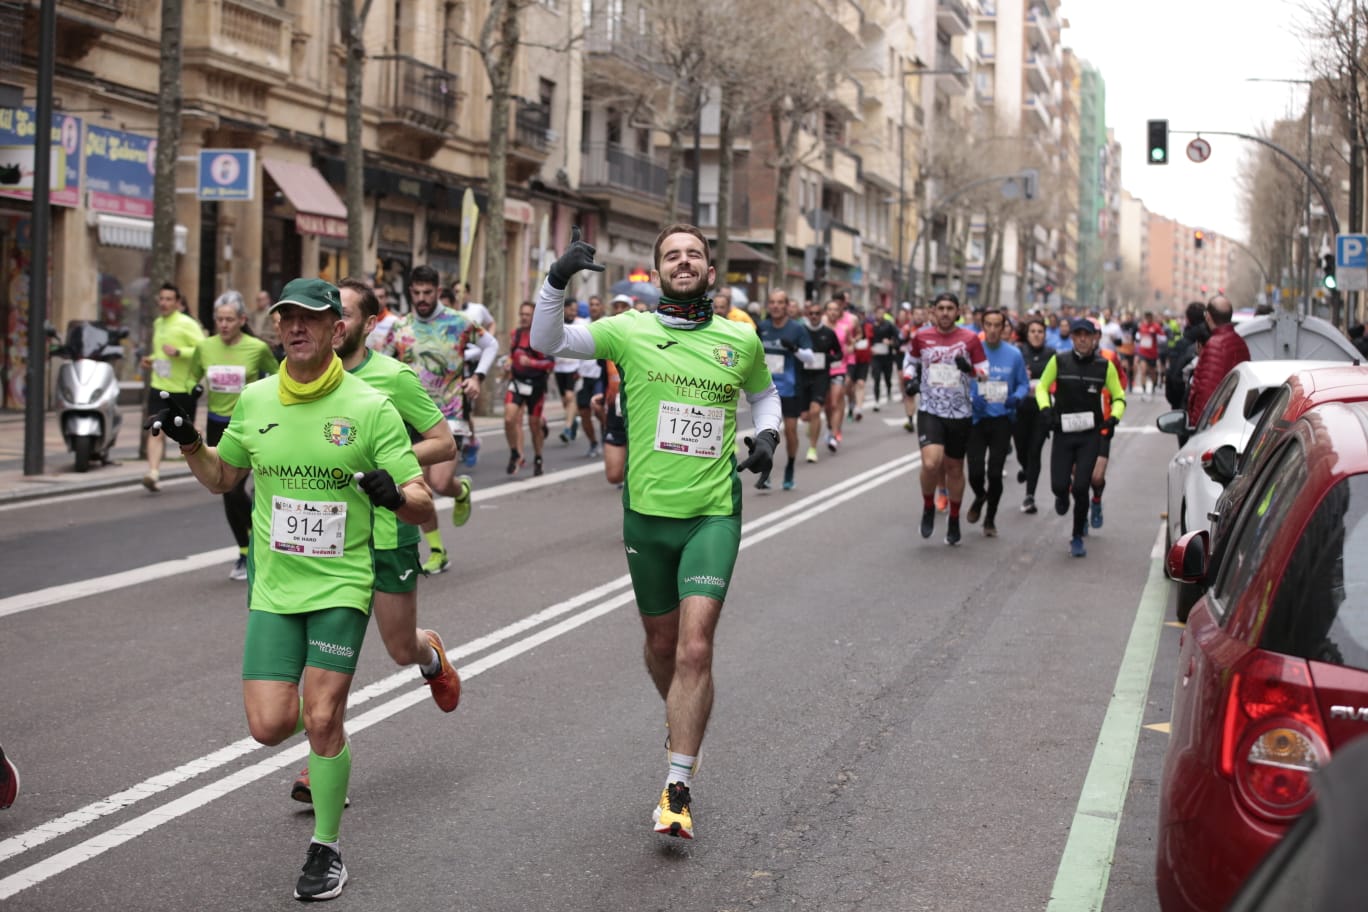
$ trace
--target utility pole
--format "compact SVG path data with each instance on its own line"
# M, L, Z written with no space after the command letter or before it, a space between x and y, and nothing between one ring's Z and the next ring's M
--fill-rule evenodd
M37 69L36 128L34 138L34 177L32 195L32 258L30 262L30 295L27 326L28 356L26 379L24 469L25 475L41 475L44 471L45 408L47 396L46 365L46 327L51 216L50 205L52 120L53 116L53 83L56 33L56 0L46 0L41 4Z

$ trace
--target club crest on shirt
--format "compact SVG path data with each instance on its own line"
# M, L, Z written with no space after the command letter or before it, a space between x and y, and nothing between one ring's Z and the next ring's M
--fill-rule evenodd
M333 417L326 420L324 426L324 437L335 446L343 447L351 445L355 441L357 432L352 419L345 417Z
M718 345L713 348L712 354L716 361L721 365L728 368L735 367L737 363L737 353L734 347L727 345Z

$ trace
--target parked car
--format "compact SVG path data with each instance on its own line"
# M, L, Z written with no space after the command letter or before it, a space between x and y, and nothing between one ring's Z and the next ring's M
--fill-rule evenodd
M1311 777L1339 748L1368 731L1368 562L1361 557L1368 552L1368 402L1317 405L1305 413L1274 444L1232 521L1226 556L1209 589L1195 605L1181 639L1169 742L1161 782L1156 867L1159 898L1165 912L1224 909L1248 874L1313 800ZM1196 585L1208 582L1210 533L1200 529L1180 537L1166 556L1170 576Z
M1170 544L1187 532L1209 528L1208 514L1214 510L1223 486L1212 476L1222 468L1216 461L1219 455L1227 473L1233 473L1235 454L1243 449L1272 394L1292 372L1336 365L1334 361L1305 361L1272 360L1244 362L1235 366L1225 377L1210 398L1191 435L1170 461L1168 467L1167 540ZM1156 425L1162 432L1178 434L1185 427L1185 414L1180 410L1165 413L1156 420ZM1200 593L1199 587L1180 585L1178 604L1179 620L1183 620Z

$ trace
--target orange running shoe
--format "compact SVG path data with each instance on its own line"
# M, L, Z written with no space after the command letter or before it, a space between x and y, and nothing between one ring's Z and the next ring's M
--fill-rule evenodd
M445 712L451 712L458 707L461 694L461 682L458 674L447 658L441 638L435 631L427 630L426 637L428 642L437 654L441 664L440 671L433 677L424 677L431 689L434 701Z
M935 497L935 504L938 511L943 513L948 511L948 490L944 488L938 488Z

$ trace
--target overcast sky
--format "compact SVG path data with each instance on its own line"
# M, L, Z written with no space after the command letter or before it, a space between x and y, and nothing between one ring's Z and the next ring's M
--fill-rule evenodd
M1308 77L1309 50L1301 36L1307 15L1301 0L1065 0L1059 13L1068 23L1061 40L1101 73L1106 85L1106 121L1123 147L1122 185L1144 201L1150 211L1243 240L1248 238L1234 183L1240 163L1254 145L1234 137L1211 136L1212 157L1200 165L1189 162L1184 151L1192 135L1170 135L1170 164L1156 167L1146 164L1146 120L1167 117L1171 131L1219 130L1255 133L1279 118L1300 116L1305 102L1305 86L1247 82L1250 77L1299 79Z

